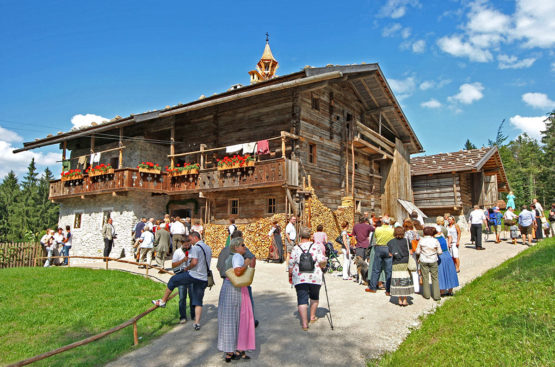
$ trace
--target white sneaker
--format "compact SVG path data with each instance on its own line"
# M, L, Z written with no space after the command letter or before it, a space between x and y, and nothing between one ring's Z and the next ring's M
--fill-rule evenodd
M152 300L151 302L155 305L159 307L164 308L166 307L166 303L161 300L163 299L160 299L156 300Z
M179 324L183 324L187 323L187 319L180 319L179 322Z

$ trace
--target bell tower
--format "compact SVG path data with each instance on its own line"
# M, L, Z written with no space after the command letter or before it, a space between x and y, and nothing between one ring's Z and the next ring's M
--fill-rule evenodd
M269 35L270 34L266 33L266 43L263 54L261 58L258 62L255 70L249 71L250 79L250 83L253 84L261 81L268 80L274 77L277 69L278 69L278 62L274 57L271 51L269 44Z

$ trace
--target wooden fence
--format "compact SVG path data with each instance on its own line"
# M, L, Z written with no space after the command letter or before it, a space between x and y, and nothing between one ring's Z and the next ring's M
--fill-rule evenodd
M133 345L139 345L137 321L138 321L158 308L160 306L153 306L140 314L135 316L121 324L105 331L82 340L47 352L18 362L8 365L8 367L18 367L26 365L45 359L49 357L75 348L92 342L100 339L132 325L133 327ZM174 273L158 267L147 264L106 257L74 256L68 256L68 259L74 258L102 260L105 261L105 267L108 271L108 265L110 261L130 264L135 265L146 265L146 275L148 275L148 269L152 268L174 276ZM178 291L169 297L168 301L172 299L178 295ZM46 257L37 256L36 260L44 260ZM62 256L51 257L54 258L65 258Z
M22 243L0 243L0 268L29 267L35 266L35 259L45 256L46 254L41 244L33 242L26 242Z

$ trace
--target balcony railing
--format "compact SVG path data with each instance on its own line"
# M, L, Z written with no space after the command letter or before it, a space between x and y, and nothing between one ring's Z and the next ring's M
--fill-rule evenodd
M58 180L50 182L50 199L66 198L136 190L155 193L176 194L230 190L288 185L293 186L298 186L298 162L283 158L279 158L257 162L253 167L249 167L219 171L215 168L201 170L198 175L192 175L172 177L166 173L157 174L143 173L133 168L117 169L113 174L93 177L85 176L81 180L65 181Z

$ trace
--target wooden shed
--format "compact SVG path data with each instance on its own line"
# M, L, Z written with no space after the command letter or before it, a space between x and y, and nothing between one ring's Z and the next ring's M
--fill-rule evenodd
M495 206L500 192L509 192L509 185L497 147L484 148L425 156L411 158L411 166L412 186L415 205L431 217L448 212L455 214L467 214L475 204L487 207Z

